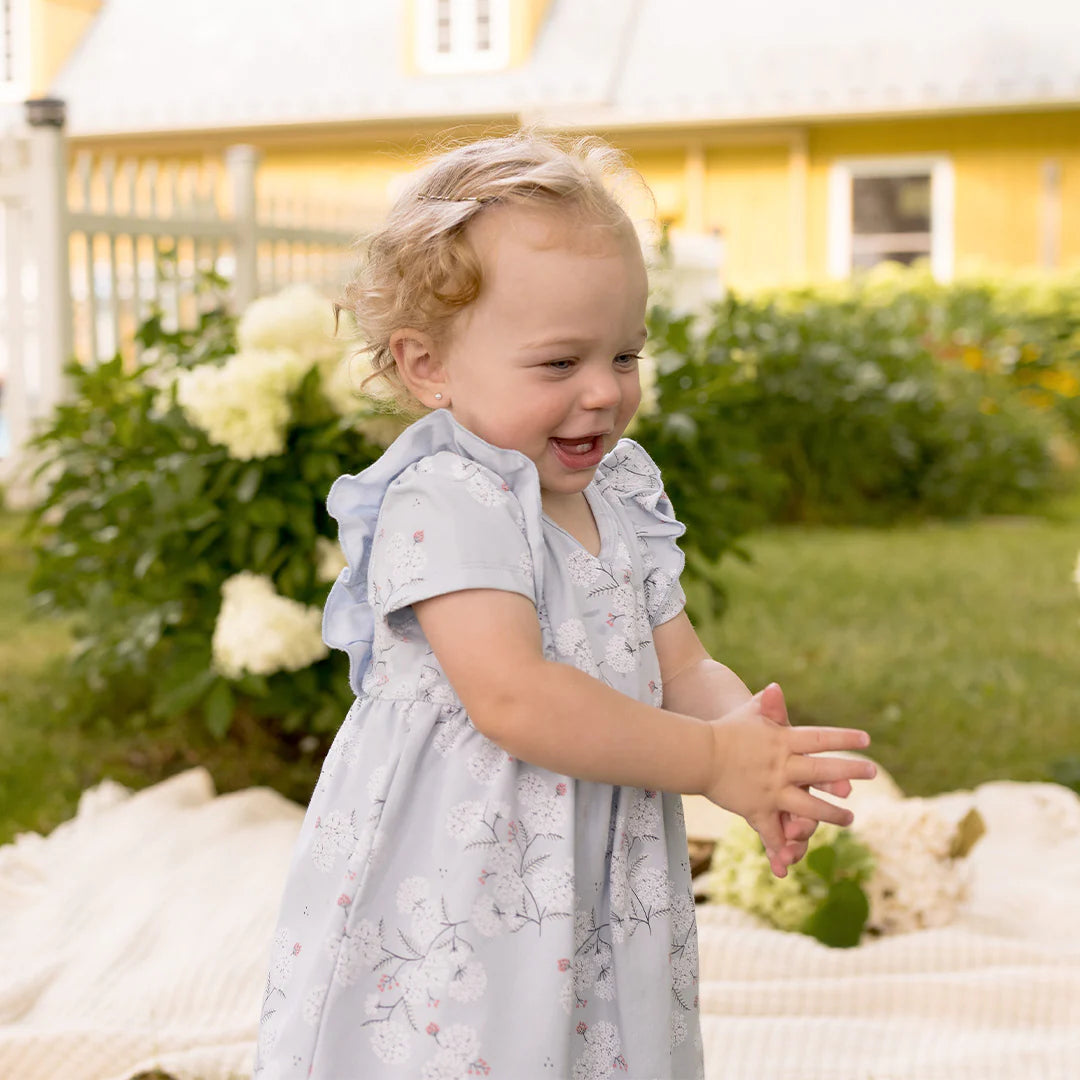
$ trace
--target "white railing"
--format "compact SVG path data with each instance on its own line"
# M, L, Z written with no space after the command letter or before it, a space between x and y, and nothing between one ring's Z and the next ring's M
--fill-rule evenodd
M10 501L21 501L11 487L19 475L20 451L36 423L64 397L62 370L69 357L90 364L119 353L133 360L139 351L133 332L152 310L160 311L167 330L196 326L205 299L197 289L204 271L213 270L229 282L231 304L238 311L256 297L296 281L310 282L333 295L349 275L357 236L379 212L375 206L333 207L290 193L269 191L259 174L259 152L251 146L231 146L220 159L208 158L196 164L80 153L70 165L61 102L27 102L27 126L0 136L0 218L3 222L0 303L0 479L8 484Z

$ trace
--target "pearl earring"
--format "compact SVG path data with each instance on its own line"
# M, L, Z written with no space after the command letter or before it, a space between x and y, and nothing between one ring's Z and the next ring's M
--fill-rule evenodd
M443 397L442 393L435 393L434 397L435 397L436 400L440 400L441 401Z

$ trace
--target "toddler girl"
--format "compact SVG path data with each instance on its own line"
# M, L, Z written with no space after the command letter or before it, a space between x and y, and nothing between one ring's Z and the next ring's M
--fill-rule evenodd
M639 403L638 354L646 340L647 275L634 227L611 191L611 178L628 174L617 152L592 138L562 148L551 139L525 133L458 148L435 160L401 196L365 251L365 266L345 299L371 349L374 369L406 403L429 409L365 472L338 478L327 499L348 561L325 605L324 638L349 654L355 701L326 759L305 819L286 885L261 1020L256 1074L260 1080L495 1077L510 1080L701 1077L696 921L679 793L697 792L742 815L761 833L777 875L800 856L817 820L849 824L850 813L808 793L811 785L847 795L850 779L874 774L869 762L805 755L868 745L864 732L788 726L778 686L753 696L733 673L707 656L683 610L681 534L656 466L640 446L620 437Z

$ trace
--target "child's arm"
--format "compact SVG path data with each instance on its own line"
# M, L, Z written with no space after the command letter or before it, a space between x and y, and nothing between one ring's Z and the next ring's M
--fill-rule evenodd
M808 794L808 786L873 775L874 765L860 760L806 757L813 752L865 748L869 736L858 730L806 727L793 729L765 715L760 694L746 702L719 723L642 704L567 664L545 660L534 606L521 595L493 590L465 590L418 602L413 607L429 643L477 728L517 758L581 779L685 793L699 793L746 818L759 832L772 852L780 852L786 842L778 820L781 811L847 826L853 817L848 811Z

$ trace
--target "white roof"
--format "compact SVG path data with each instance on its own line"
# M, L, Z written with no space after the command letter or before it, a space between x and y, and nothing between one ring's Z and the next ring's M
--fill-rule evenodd
M398 0L107 0L49 91L68 102L71 135L112 134L352 121L524 116L567 126L694 123L1080 104L1080 0L815 0L730 4L701 0L553 0L532 55L520 69L480 74L426 75L406 71L403 14Z

